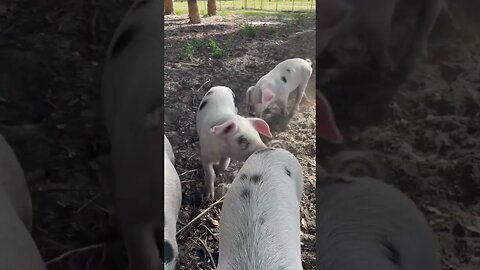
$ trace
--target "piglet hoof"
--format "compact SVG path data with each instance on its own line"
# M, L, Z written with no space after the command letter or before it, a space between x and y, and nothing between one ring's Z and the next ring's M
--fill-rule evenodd
M227 171L229 165L231 160L230 158L224 158L226 159L222 159L219 163L219 167L218 165L219 170L223 171Z
M203 195L203 201L206 202L213 201L214 199L214 190L213 188L209 188L207 189L206 189Z
M215 188L215 193L214 197L215 201L220 200L226 193L228 189L228 186L224 184L221 184L216 187L218 188Z

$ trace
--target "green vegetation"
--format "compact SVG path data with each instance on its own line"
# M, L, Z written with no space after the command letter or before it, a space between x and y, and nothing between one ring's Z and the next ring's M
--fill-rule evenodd
M211 53L212 57L216 58L220 58L227 57L232 47L233 43L233 39L229 38L222 44L212 39L209 39L209 45L211 49Z
M259 27L255 25L251 24L244 24L240 26L242 30L247 36L253 37L256 36L259 30Z
M192 60L196 50L200 45L200 41L196 40L198 39L193 38L187 42L182 51L182 56L181 54L182 59L187 60Z

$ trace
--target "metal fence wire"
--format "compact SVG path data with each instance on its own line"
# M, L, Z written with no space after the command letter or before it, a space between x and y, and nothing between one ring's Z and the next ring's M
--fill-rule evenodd
M254 10L277 11L291 11L314 12L316 5L316 0L216 0L216 4L217 10L238 10L242 9L247 10ZM207 9L207 0L197 0L200 7ZM187 2L187 0L174 0L174 2Z

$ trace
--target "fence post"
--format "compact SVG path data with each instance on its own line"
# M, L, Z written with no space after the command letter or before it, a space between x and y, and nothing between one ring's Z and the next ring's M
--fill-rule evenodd
M278 11L278 1L280 0L276 0L276 11Z
M260 9L263 10L263 0L260 0L261 4L260 2Z
M295 0L293 0L292 3L292 12L294 12L294 8Z

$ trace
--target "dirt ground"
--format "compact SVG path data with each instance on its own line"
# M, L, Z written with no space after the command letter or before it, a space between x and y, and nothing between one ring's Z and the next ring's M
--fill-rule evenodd
M283 60L294 57L308 58L315 61L315 46L314 17L295 17L288 22L265 18L253 18L248 21L240 17L220 17L204 18L201 25L189 25L187 17L167 16L165 20L165 111L165 133L172 143L176 156L176 167L182 182L183 200L179 223L180 230L193 219L202 213L209 205L202 205L200 196L203 190L203 172L200 164L198 137L195 128L195 116L199 103L203 96L212 86L221 85L230 87L235 92L235 102L241 115L246 116L245 92L248 87L254 85L258 79ZM315 106L314 98L315 82L313 73L307 91L307 98L300 107L300 111L288 122L271 114L266 119L272 128L275 140L280 140L299 160L304 170L305 192L301 206L302 242L303 261L305 269L314 269L315 259L314 249L315 229ZM179 233L181 269L213 269L210 256L216 261L218 257L218 227L220 219L221 202ZM225 191L225 184L230 184L243 162L237 162L225 173L221 173L216 181L216 196L218 200ZM214 56L210 39L222 44L232 41L227 53L218 59ZM185 58L185 47L193 41L195 45L189 56Z
M10 1L2 0L0 7L0 131L12 145L26 173L34 204L34 223L33 236L49 269L123 269L125 257L117 226L109 222L111 213L102 184L101 170L104 158L109 152L108 142L99 112L99 91L102 62L115 27L132 1L109 0L103 1L88 0ZM480 48L478 40L468 35L454 35L431 43L432 56L420 65L412 78L403 86L392 107L394 117L381 126L369 129L362 136L367 148L376 150L384 160L389 181L412 197L424 212L439 238L444 269L474 270L480 268L480 116L479 112L480 78ZM242 93L262 75L284 58L296 56L313 58L314 33L306 31L314 25L306 18L294 19L290 25L260 25L253 30L240 24L241 18L210 18L199 26L187 26L185 17L166 17L166 60L165 64L166 122L167 134L175 147L184 194L179 227L183 227L207 207L200 205L198 195L201 190L202 176L198 154L198 140L194 127L194 112L199 101L210 86L222 84L231 87L237 94L236 100L241 113L245 111ZM302 205L302 245L305 269L314 269L314 179L315 163L313 97L301 104L301 110L287 126L286 130L279 128L274 137L286 143L286 147L298 157L305 171L305 194ZM180 233L181 261L182 269L212 269L207 249L215 260L218 255L217 236L220 204ZM227 54L214 58L208 39L228 42L230 36L232 41ZM226 174L221 174L215 185L229 183L240 164L236 162ZM183 49L192 36L203 42L190 55ZM309 87L311 94L314 86L312 82Z
M480 38L462 32L453 34L442 34L431 42L429 58L420 63L415 73L402 87L392 106L393 118L383 125L366 131L362 136L368 148L376 150L380 154L387 169L388 181L409 195L422 209L438 237L442 252L443 269L452 269L471 270L480 268L480 106Z

